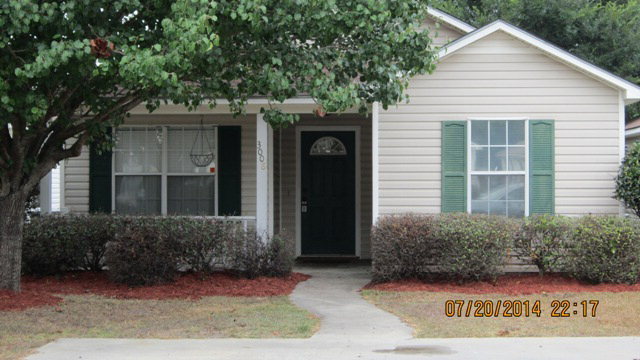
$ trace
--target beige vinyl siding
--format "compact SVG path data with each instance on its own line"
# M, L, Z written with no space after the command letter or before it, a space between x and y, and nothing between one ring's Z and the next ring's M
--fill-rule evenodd
M438 47L440 47L463 36L464 34L458 30L453 28L448 25L441 22L437 23L435 19L431 17L428 17L424 24L424 28L428 29L433 39L433 44Z
M256 206L256 179L255 152L256 124L255 115L251 116L241 117L235 119L229 115L211 115L203 117L205 124L234 125L241 125L242 149L241 184L241 204L243 216L255 216ZM72 213L85 213L89 211L89 150L84 148L80 157L66 160L64 172L65 180L65 189L64 193L65 205ZM127 119L124 125L192 125L199 124L200 116L196 115L152 115L135 115Z
M413 78L409 87L410 103L398 105L380 113L379 122L380 215L406 212L439 213L441 177L440 166L441 122L448 120L465 120L471 117L523 117L555 120L556 213L567 215L577 215L591 213L619 213L619 203L612 198L615 177L619 161L619 92L547 56L540 51L499 31L464 48L442 61L433 74Z
M303 116L302 120L294 126L281 130L281 139L279 131L274 131L274 153L278 155L281 140L282 158L281 176L282 182L282 232L291 236L295 236L296 226L296 154L300 149L296 149L296 126L360 126L360 168L361 180L360 185L361 193L360 199L361 207L360 225L361 247L361 258L370 258L370 249L371 207L371 126L370 119L355 115L344 115L338 116L334 115L321 119L310 116ZM274 170L276 181L275 187L279 188L279 173ZM278 208L276 206L275 223L280 225ZM279 204L279 193L277 189L275 203ZM277 165L281 159L275 158Z
M80 156L63 160L63 185L64 189L63 194L64 197L61 210L76 213L87 213L89 210L89 149L85 146L82 150ZM74 142L68 142L70 146Z

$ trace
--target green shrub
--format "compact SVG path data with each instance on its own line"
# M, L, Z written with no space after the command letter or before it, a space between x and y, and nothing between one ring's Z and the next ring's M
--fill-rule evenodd
M616 179L616 185L615 196L618 200L622 201L627 208L633 211L640 218L640 142L635 142L631 147L627 153L620 167L618 175Z
M434 216L424 216L408 214L399 216L389 216L381 218L372 230L372 275L375 281L391 281L406 278L422 278L431 275L431 268L436 260L438 245L433 233L436 223Z
M461 282L475 280L492 280L503 273L503 268L508 252L513 245L513 240L519 226L518 221L504 217L481 215L472 215L464 213L439 215L434 235L438 243L438 255L437 270L447 279Z
M51 215L53 216L41 216L32 218L30 223L24 225L23 238L22 265L24 273L38 276L55 275L66 271L80 268L83 262L83 250L77 237L78 229L74 227L76 222L74 217Z
M254 234L246 233L235 223L222 220L192 217L133 217L95 214L97 215L59 215L36 217L26 225L23 247L23 263L25 273L39 275L53 275L72 270L100 270L106 265L109 269L109 275L113 281L133 286L156 284L171 281L179 271L191 271L205 273L223 269L233 270L246 277L267 276L284 276L290 274L294 257L292 244L277 236L264 244Z
M277 235L265 241L253 233L246 233L238 231L234 237L233 242L230 248L230 260L227 267L244 277L250 278L254 278L262 276L275 277L281 277L289 275L292 270L294 262L294 252L292 244L283 237Z
M568 262L571 274L578 279L593 283L637 283L640 275L640 225L637 221L626 218L611 216L602 217L587 216L576 219L576 225L571 234Z
M525 219L522 225L522 230L516 239L515 250L519 252L519 257L525 261L529 261L536 265L541 275L545 273L554 272L562 272L566 271L566 250L568 238L571 233L574 220L566 217L546 215L537 215Z
M59 274L66 271L83 269L97 271L102 269L104 259L105 243L113 239L117 226L115 217L107 215L46 215L32 218L30 222L25 225L24 229L22 263L25 274L41 275L39 276Z
M502 273L502 267L519 225L516 220L499 217L459 213L434 216L422 215L408 215L382 218L374 228L372 233L373 281L385 281L411 277L420 278L429 278L436 277L459 281L482 280L493 279Z
M132 217L122 219L122 228L114 240L108 243L105 256L109 277L112 281L132 286L153 285L165 283L174 280L178 272L178 264L181 254L180 232L180 224L173 219L157 217Z
M227 248L237 240L240 235L237 224L216 219L211 219L191 218L186 217L182 218L174 218L176 223L172 225L180 230L174 232L181 244L181 250L180 263L193 272L210 273L216 269L216 265L223 268L227 260Z

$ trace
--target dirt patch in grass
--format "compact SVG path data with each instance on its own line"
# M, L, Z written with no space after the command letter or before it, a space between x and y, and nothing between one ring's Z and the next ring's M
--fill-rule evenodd
M57 277L46 277L42 278L24 277L22 281L22 292L18 294L7 291L0 291L0 311L19 311L33 307L52 305L59 305L63 299L58 295L85 294L91 294L120 299L187 299L196 300L206 296L241 296L248 297L255 296L259 297L289 295L298 283L308 279L308 275L296 273L284 278L261 277L254 279L239 278L229 273L217 273L209 275L195 274L185 274L181 276L174 282L167 284L134 288L110 282L105 273L77 272Z
M311 336L319 327L319 320L308 312L293 305L286 296L254 297L203 297L198 300L173 299L168 300L117 299L93 295L63 295L63 301L58 306L33 308L18 312L3 312L0 316L0 360L18 359L30 353L36 348L56 339L65 337L88 338L211 338L225 337L246 338L305 338Z
M550 275L540 276L536 274L501 275L495 282L475 282L460 284L453 282L426 282L414 279L367 285L365 289L388 291L417 291L440 292L471 294L496 294L519 295L553 293L611 292L640 292L640 284L631 285L619 284L600 284L596 285L585 283L558 275Z
M425 338L474 337L537 337L560 336L640 336L640 292L611 293L606 292L554 293L530 295L480 294L465 294L461 293L412 291L407 292L363 290L363 297L381 308L394 314L414 328L415 336ZM461 316L446 317L445 312L445 303L449 300L464 300L464 310L469 301L491 301L495 310L498 299L503 302L518 300L522 302L529 300L530 305L540 300L541 317L534 315L526 316L523 311L521 316L504 317L502 310L498 316L482 317L474 317L473 310L468 318L462 310ZM578 304L569 308L570 317L551 317L552 308L551 303L555 300L568 300L571 305ZM584 300L599 300L596 316L583 317L580 302Z

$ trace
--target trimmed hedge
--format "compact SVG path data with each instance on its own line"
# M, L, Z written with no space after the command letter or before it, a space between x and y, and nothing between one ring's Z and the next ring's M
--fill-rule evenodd
M575 228L571 234L568 258L569 271L575 278L592 283L625 283L634 284L640 280L640 223L626 218L610 216L602 217L586 216L576 220Z
M463 213L438 216L437 225L434 232L436 238L439 243L439 255L436 270L447 279L460 281L481 280L493 280L504 272L503 266L510 250L513 245L513 234L517 233L519 224L510 218L483 215L471 215Z
M104 262L105 244L115 237L115 232L118 227L119 218L107 215L47 215L32 218L24 227L22 261L24 273L38 276L53 275L67 271L79 269L97 271L102 269Z
M512 237L518 228L518 223L507 218L457 213L431 216L421 215L407 215L382 218L374 228L372 234L373 280L378 282L408 278L440 278L461 281L494 279L503 272L502 266L513 241Z
M433 233L435 229L436 219L432 216L427 216L409 214L400 216L389 216L380 218L377 224L373 227L371 236L372 242L372 272L373 280L378 282L395 280L407 278L424 278L432 274L431 267L437 262L438 243Z
M551 272L566 272L567 268L566 260L568 240L572 233L575 221L570 218L560 216L542 215L536 215L531 217L524 219L520 233L515 238L515 247L519 252L519 256L522 260L531 262L537 266L541 275Z
M260 276L279 277L290 275L293 267L295 254L290 242L280 236L276 236L265 242L254 234L244 234L239 237L242 241L234 241L232 244L233 248L230 252L231 256L228 267L232 269L241 275L248 278L255 278Z
M178 273L178 262L181 252L181 239L177 238L180 233L175 227L171 220L160 218L131 218L123 220L122 232L113 241L108 242L106 254L106 263L109 269L108 274L112 281L132 286L151 285L166 283L174 280Z
M554 272L566 273L580 280L596 283L637 283L640 279L640 220L611 216L586 216L579 218L551 216L535 216L524 219L512 219L496 216L458 214L389 216L380 219L372 231L373 280L378 282L410 278L457 280L455 281L491 280L502 273L508 255L513 254L537 266L541 273Z
M54 275L73 270L100 270L106 266L113 281L133 286L158 284L172 281L180 271L190 271L206 273L218 270L230 270L247 277L268 276L285 276L291 273L293 264L293 251L289 243L280 237L264 242L253 234L242 231L238 224L217 219L186 217L135 217L104 215L56 215L40 217L25 225L25 239L23 247L23 261L25 273L37 275Z

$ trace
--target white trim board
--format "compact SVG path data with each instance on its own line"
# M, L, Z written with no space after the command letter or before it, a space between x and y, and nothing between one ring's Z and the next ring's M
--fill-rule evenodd
M540 50L555 59L567 65L617 89L623 91L625 103L628 104L636 102L640 100L640 86L634 84L597 66L590 63L576 56L517 27L502 20L497 20L454 41L443 47L439 53L439 60L441 61L452 55L459 50L498 31L502 31Z
M372 166L371 172L372 180L372 195L371 199L372 203L372 224L376 225L379 215L379 111L380 107L378 102L374 102L372 107L371 126Z
M360 257L361 255L361 167L361 126L314 126L310 125L308 126L296 126L296 144L295 149L296 159L295 212L296 210L295 219L296 223L295 227L296 249L296 256L301 256L301 162L301 132L306 131L350 131L355 133L355 178L355 193L355 256Z
M443 11L430 7L428 7L428 13L431 17L448 25L453 28L467 34L477 29L475 27L457 18Z

